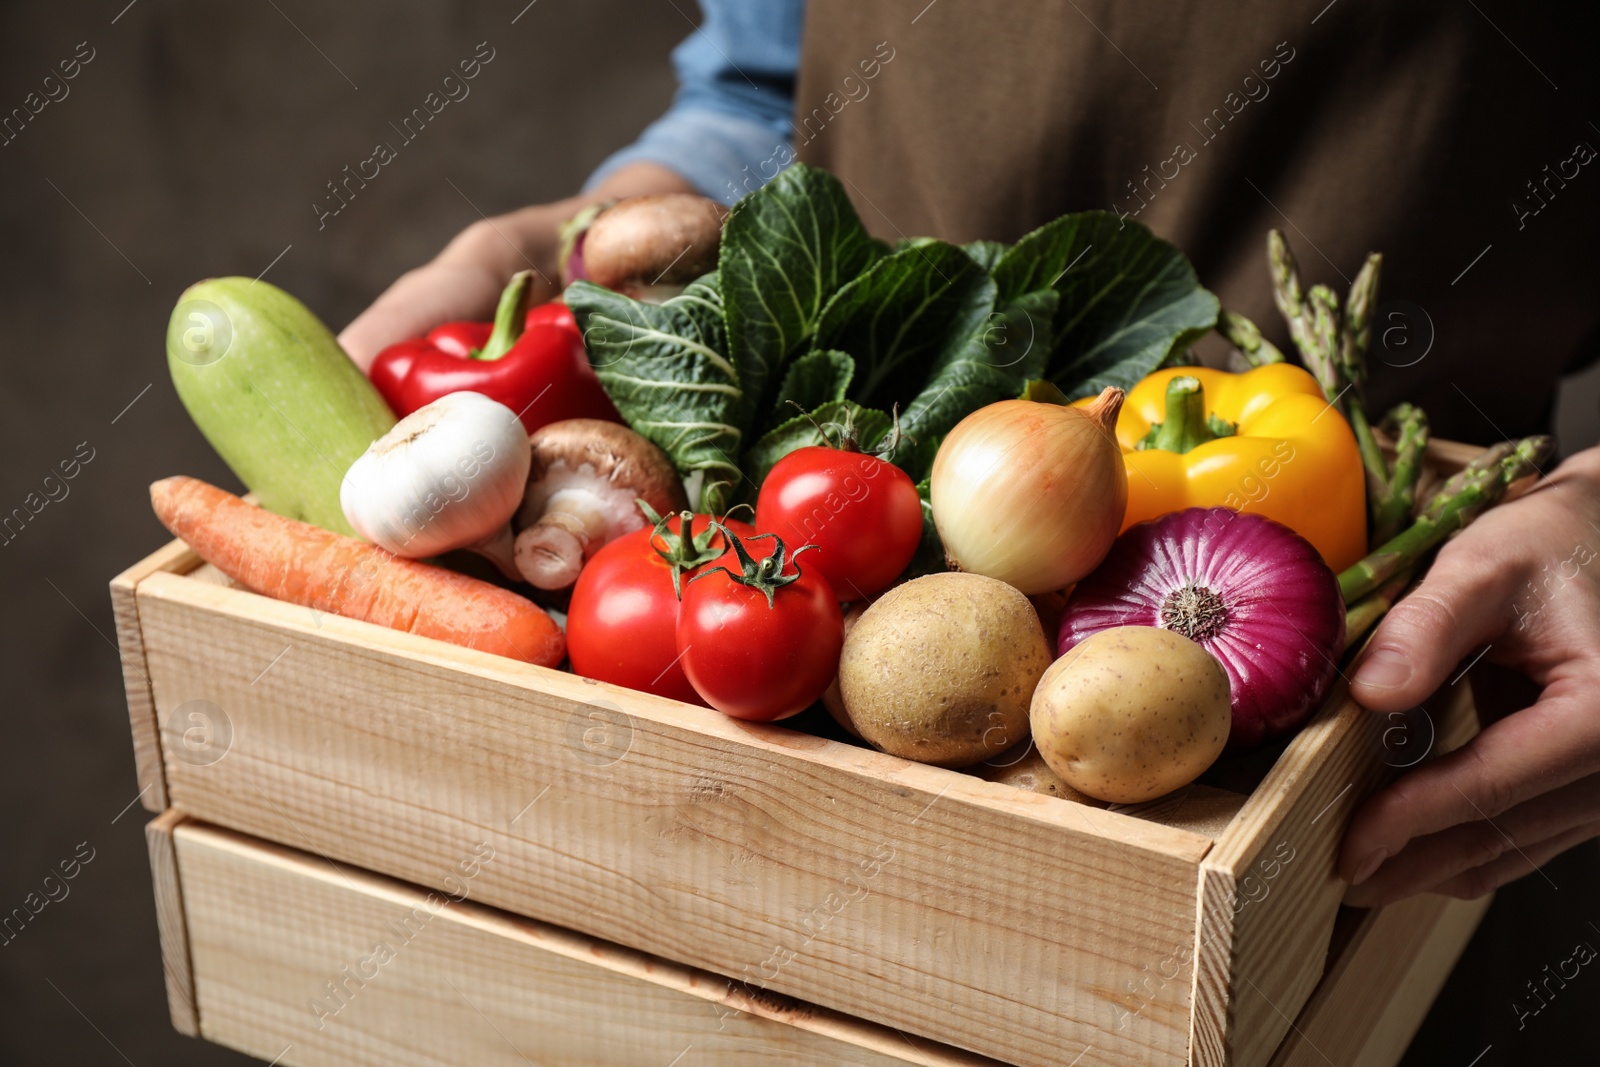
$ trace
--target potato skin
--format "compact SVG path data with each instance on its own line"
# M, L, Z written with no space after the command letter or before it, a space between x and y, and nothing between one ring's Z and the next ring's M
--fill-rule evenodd
M1070 787L1112 803L1137 803L1158 797L1194 780L1211 765L1226 745L1231 723L1229 682L1220 663L1196 643L1178 633L1153 627L1127 626L1103 630L1074 647L1046 670L1033 696L1030 720L1036 747L1049 765Z
M1027 736L1029 703L1035 686L1052 656L1035 610L1024 595L1003 582L976 574L941 573L928 575L891 589L866 610L845 640L839 671L840 692L849 718L866 741L880 750L920 762L949 767L964 767L1002 753Z

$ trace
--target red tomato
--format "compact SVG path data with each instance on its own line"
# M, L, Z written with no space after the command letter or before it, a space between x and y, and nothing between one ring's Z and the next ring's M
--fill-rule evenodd
M660 551L671 551L670 542L646 527L606 544L588 561L581 572L570 600L567 631L568 652L574 671L583 676L692 703L705 704L683 673L675 641L679 604L672 580L672 567ZM742 537L755 533L745 522L728 521L724 524ZM705 532L708 516L697 515L691 524L690 535ZM722 534L713 533L708 545L714 549L726 549ZM679 516L671 516L667 527L674 536L681 530Z
M836 675L843 638L841 613L835 593L817 569L806 565L817 554L814 549L800 556L798 577L774 589L770 607L765 593L712 568L723 567L735 574L746 573L735 551L731 550L685 587L675 637L685 675L708 704L734 718L769 722L799 713L819 698ZM754 560L768 560L777 545L771 537L748 540L745 548ZM796 575L796 565L785 558L783 576Z
M919 547L923 529L922 502L908 474L876 456L811 445L791 452L774 466L760 488L756 512L757 530L779 534L792 548L814 543L819 547L801 557L802 563L820 570L841 598L847 601L863 600L883 591L906 569Z

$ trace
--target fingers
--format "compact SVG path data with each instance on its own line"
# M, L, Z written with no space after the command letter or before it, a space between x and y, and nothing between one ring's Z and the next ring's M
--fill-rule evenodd
M339 334L339 343L363 371L368 369L376 355L391 344L421 335L444 322L468 318L486 319L492 314L498 294L507 279L492 271L471 265L434 263L405 274Z
M1341 848L1339 875L1355 884L1367 879L1386 858L1399 856L1410 842L1464 823L1494 819L1515 806L1579 780L1600 767L1600 720L1584 706L1593 685L1575 677L1548 686L1539 703L1493 724L1467 745L1437 760L1422 764L1370 799L1356 813Z
M1575 827L1545 841L1502 855L1499 859L1462 873L1433 887L1432 891L1463 899L1475 899L1542 868L1557 856L1600 835L1600 821Z
M1517 806L1497 817L1470 821L1412 840L1397 854L1385 861L1370 878L1351 888L1344 902L1359 907L1380 906L1470 875L1472 871L1509 870L1520 864L1524 874L1543 860L1525 860L1547 841L1564 840L1581 828L1600 825L1600 775L1591 775Z
M1461 542L1455 542L1442 552L1420 587L1395 605L1376 631L1351 680L1351 693L1359 704L1377 711L1405 711L1417 706L1450 679L1464 659L1504 629L1517 580L1516 574L1485 555L1479 546L1468 552L1453 551Z

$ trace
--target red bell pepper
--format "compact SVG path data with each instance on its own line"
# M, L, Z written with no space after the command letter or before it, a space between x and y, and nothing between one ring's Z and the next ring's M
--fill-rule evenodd
M446 394L465 390L483 394L516 412L530 434L549 423L570 418L592 418L624 422L588 362L582 336L569 309L557 300L526 310L532 271L518 272L502 294L494 323L464 321L441 324L423 337L397 343L381 351L371 365L368 377L398 417L403 417Z

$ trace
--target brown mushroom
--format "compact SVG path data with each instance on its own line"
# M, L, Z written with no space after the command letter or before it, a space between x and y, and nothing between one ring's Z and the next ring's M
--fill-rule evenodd
M648 524L636 501L642 499L660 515L687 508L684 488L669 458L657 446L625 426L607 420L570 419L551 423L531 435L532 459L526 493L512 524L519 531L513 544L516 569L535 587L552 590L571 587L587 559L609 541Z
M664 299L717 266L724 209L718 202L697 195L678 193L641 196L626 199L600 212L580 238L579 252L584 273L591 282L640 299Z

